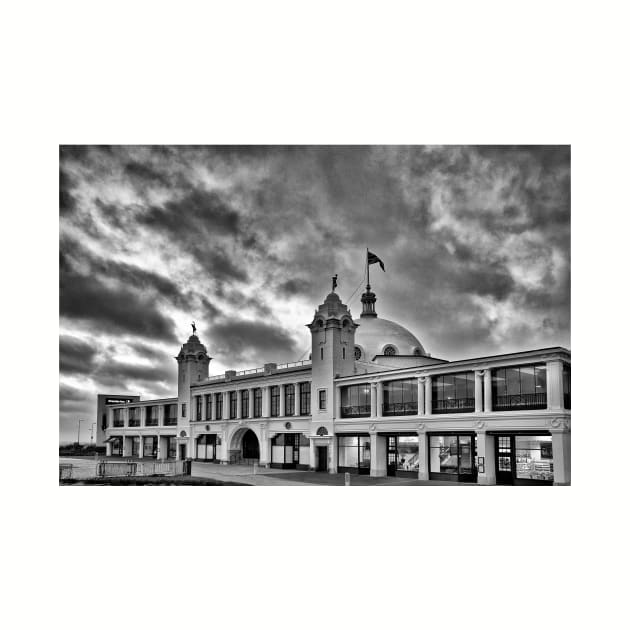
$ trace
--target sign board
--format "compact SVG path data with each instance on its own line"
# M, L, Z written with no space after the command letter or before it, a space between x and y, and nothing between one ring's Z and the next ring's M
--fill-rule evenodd
M133 402L133 399L129 398L106 398L105 400L105 404L108 405L125 404Z

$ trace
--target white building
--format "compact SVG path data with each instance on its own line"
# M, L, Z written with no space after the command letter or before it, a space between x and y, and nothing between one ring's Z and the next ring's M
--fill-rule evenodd
M376 316L376 298L369 285L362 296L363 312L356 321L335 292L329 293L308 325L312 338L311 360L279 365L270 362L261 368L208 377L210 360L206 348L193 333L176 356L179 368L177 398L108 405L102 435L109 456L171 458L192 458L225 464L258 462L262 466L306 469L323 472L351 472L376 476L412 476L421 479L446 479L484 484L570 484L570 351L558 347L448 362L428 355L419 340L402 326Z

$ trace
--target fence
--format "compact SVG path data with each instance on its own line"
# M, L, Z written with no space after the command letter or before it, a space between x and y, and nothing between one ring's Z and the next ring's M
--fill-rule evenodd
M159 476L190 475L192 463L188 460L164 461L156 461L117 461L113 462L99 461L90 467L73 465L65 463L59 465L59 480L100 478L161 475Z

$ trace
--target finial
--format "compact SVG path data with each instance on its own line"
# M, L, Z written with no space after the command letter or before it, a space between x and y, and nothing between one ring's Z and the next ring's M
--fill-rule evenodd
M332 278L332 291L334 292L337 287L338 281L337 283L338 274L335 274Z
M194 320L191 324L192 327L193 335L196 335L196 326Z

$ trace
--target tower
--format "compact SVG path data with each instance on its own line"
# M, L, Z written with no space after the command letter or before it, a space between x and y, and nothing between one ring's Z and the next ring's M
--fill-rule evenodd
M176 358L178 365L178 427L189 424L193 411L191 407L191 395L190 386L208 378L210 358L207 353L206 347L201 343L194 331L187 342L183 344L179 353Z
M354 375L354 339L357 326L353 321L351 314L346 305L342 303L338 295L333 290L316 311L312 323L308 325L312 336L312 384L311 391L313 423L332 422L336 406L334 382L334 377Z

